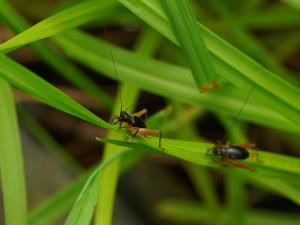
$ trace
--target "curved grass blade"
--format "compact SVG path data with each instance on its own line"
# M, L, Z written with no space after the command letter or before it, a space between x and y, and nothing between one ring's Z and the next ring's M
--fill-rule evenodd
M238 88L243 88L247 85L249 86L255 84L256 87L253 95L267 106L277 111L283 108L286 108L285 117L299 126L300 126L300 119L299 115L300 111L300 106L298 103L298 97L300 94L300 90L296 87L283 80L257 63L253 60L241 52L219 37L200 23L198 23L199 28L204 38L206 45L212 54L214 55L216 71ZM151 26L153 27L169 39L176 44L178 44L175 38L165 15L163 11L156 0L150 2L145 0L118 0L126 7ZM222 67L223 72L217 69L218 65ZM272 104L269 102L272 98ZM226 67L228 71L224 71Z
M174 33L183 50L187 56L188 60L189 60L192 73L198 88L203 92L209 91L209 89L217 87L217 83L218 77L214 70L212 58L207 49L202 39L201 33L198 28L197 21L196 17L188 0L160 0L161 3L167 15L172 27Z
M141 55L112 46L118 68L119 78L121 81L133 83L142 88L148 91L183 102L196 105L204 106L219 113L235 115L239 110L245 98L244 93L231 86L221 88L210 93L200 95L196 89L190 72L185 68L148 58ZM62 48L69 57L113 79L116 79L110 57L105 51L107 44L82 32L74 31L70 31L67 33L55 38L56 43ZM283 117L286 113L286 105L277 109L277 100L273 98L268 98L269 103L274 107L268 108L250 100L247 104L239 118L249 121L266 125L278 129L300 133L300 128ZM230 68L220 68L220 72L225 73L230 73L235 72ZM160 68L156 71L152 68ZM280 116L277 112L280 112Z
M251 163L252 166L255 166L256 170L255 172L251 172L240 169L228 168L229 170L234 169L235 174L253 182L256 186L264 186L279 194L288 198L298 204L300 204L300 198L299 177L300 173L298 169L300 165L300 159L277 154L257 150L259 151L253 154L259 153L259 160L248 160L244 162L247 164ZM227 169L220 164L221 163L216 162L207 155L207 150L213 146L210 143L196 142L167 139L162 140L164 150L159 149L155 143L157 143L157 138L148 138L140 140L147 144L137 143L135 144L127 142L97 138L97 140L137 149L141 149L152 152L160 152L191 162L195 164L223 169ZM283 178L285 182L281 182Z
M112 101L111 97L102 90L90 79L85 75L70 62L65 59L52 49L45 43L41 42L36 42L32 44L33 49L40 55L42 59L67 80L68 80L73 84L86 92L109 109L112 107ZM0 9L0 17L17 33L21 32L26 29L30 26L28 22L15 10L5 1L2 1Z
M95 225L107 224L107 225L112 223L112 218L114 206L114 202L116 191L116 187L118 180L123 160L119 159L112 163L106 170L101 177L102 181L99 192L99 201L97 205L95 219ZM124 103L123 107L135 105L139 95L140 91L136 86L127 83L123 83L119 88L112 116L120 113L120 108ZM148 31L143 33L143 34L137 43L135 49L142 54L146 54L151 55L155 52L159 39L157 34L151 30ZM109 157L113 153L117 151L121 151L120 147L110 144L106 144L104 148L104 158ZM124 139L124 135L117 134L110 131L107 137L109 138ZM109 42L109 45L110 54L114 55L114 52L111 51L111 47ZM114 65L116 66L116 72L118 69L118 65ZM111 62L112 65L116 62ZM112 60L116 59L114 56ZM128 113L132 113L129 110ZM117 77L117 74L114 75Z
M239 20L241 23L248 27L252 29L283 29L295 27L299 26L300 20L300 18L299 11L286 7L270 7L272 8L264 9L264 13L258 12L253 12L249 14L244 14L240 15Z
M4 210L5 224L10 224L27 225L27 210L26 195L25 176L22 155L21 143L19 133L13 95L9 85L6 81L0 78L0 150L0 161L1 181Z
M159 152L191 162L200 165L218 168L222 168L219 162L214 162L212 158L207 155L207 150L213 147L213 144L209 143L201 142L185 141L181 140L169 139L164 138L162 142L164 150L157 147L157 138L151 137L146 138L142 139L143 143L135 143L97 138L98 140L135 149L143 149L154 152ZM256 168L256 172L249 172L245 170L238 169L239 172L245 174L255 174L257 176L271 177L276 178L284 176L292 181L297 181L300 176L300 159L292 157L282 155L259 150L257 150L259 155L259 160L253 159L249 159L242 162L250 164ZM248 151L253 152L253 149Z
M182 201L168 200L159 204L156 210L159 216L172 221L180 222L183 224L203 224L212 223L215 221L211 221L208 213L204 206L199 203L195 202L188 202ZM297 214L287 213L280 213L276 211L265 210L261 210L253 209L249 214L246 219L246 225L255 225L259 224L270 225L283 225L281 224L290 225L297 225L300 218ZM228 214L227 209L223 209L218 215L222 221L225 221ZM276 214L276 216L273 215Z
M94 209L98 200L98 190L100 186L101 180L101 175L109 165L122 156L131 151L129 150L125 150L123 151L118 151L113 153L102 162L99 166L91 175L86 182L71 211L64 225L86 225L90 224L92 218L94 213Z
M295 85L300 84L298 80L293 76L277 61L274 58L265 48L261 43L257 41L255 37L249 32L246 27L241 24L238 19L235 18L230 9L224 2L220 0L214 1L206 1L209 6L216 10L220 16L222 20L226 23L228 28L233 35L238 45L242 46L242 49L248 54L256 59L265 66L272 71L278 73L281 77Z
M51 106L72 115L94 124L100 126L104 128L111 128L111 125L101 119L91 112L58 89L47 82L29 70L5 56L0 53L0 77L1 77L16 87L30 95Z
M96 211L95 222L96 225L107 224L111 224L112 220L112 216L114 207L114 202L116 191L115 191L119 176L121 163L121 159L117 159L110 164L108 168L104 171L99 179L102 181L97 191L99 196L99 201L97 205ZM128 105L133 105L138 98L139 90L132 85L131 85L125 83L120 86L120 93L128 93L122 97L123 104ZM124 148L106 143L104 150L104 159L108 158L117 152L124 151ZM117 93L117 98L113 113L117 115L120 111L121 100L119 97L119 93ZM124 135L122 135L111 130L108 134L108 137L118 139L124 139Z
M28 220L29 225L48 225L53 224L58 221L58 219L62 218L70 209L73 205L80 192L91 172L90 171L83 174L71 183L57 192L55 194L48 198L30 213Z
M68 29L79 26L95 19L101 16L106 13L106 10L110 10L112 6L117 3L116 0L107 0L103 1L93 0L81 2L54 15L49 17L17 35L11 39L0 45L0 52L7 52L22 46L41 39L49 37Z

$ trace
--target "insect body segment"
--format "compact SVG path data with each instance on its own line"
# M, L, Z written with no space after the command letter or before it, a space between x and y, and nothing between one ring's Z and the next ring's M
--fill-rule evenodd
M241 160L246 159L249 157L249 152L245 149L239 146L229 146L231 145L224 146L220 145L216 145L213 149L213 154L218 155L222 157L228 158L231 159L237 159Z
M255 168L245 164L241 163L240 160L244 160L249 158L252 156L246 148L254 148L255 144L250 143L250 144L235 145L223 144L218 144L212 148L207 151L207 154L212 156L216 156L220 158L220 162L224 165L228 165L237 167L245 169L252 171L255 171Z
M136 114L129 114L125 111L121 111L120 114L121 115L115 116L114 117L112 121L112 124L119 124L119 129L122 128L126 128L130 126L133 127L146 128L145 122L140 117L135 115ZM122 127L123 124L125 124L125 127Z

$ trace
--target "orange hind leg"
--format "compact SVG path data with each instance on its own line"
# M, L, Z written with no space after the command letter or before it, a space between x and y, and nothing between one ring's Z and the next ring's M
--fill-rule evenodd
M159 130L153 130L145 128L133 127L129 127L131 128L127 128L132 132L133 136L131 137L133 138L137 135L141 135L145 136L150 135L150 136L157 135L159 136L159 148L161 148L161 144L162 132Z

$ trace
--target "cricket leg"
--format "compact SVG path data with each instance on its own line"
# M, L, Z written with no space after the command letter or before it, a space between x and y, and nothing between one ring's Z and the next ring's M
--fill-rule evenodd
M139 128L138 134L146 136L148 135L152 136L153 135L158 135L159 137L159 148L161 148L161 144L162 134L161 130L153 130L145 128ZM134 128L136 127L131 127Z
M227 165L240 168L245 169L250 171L254 171L256 170L255 168L240 162L241 161L235 160L234 160L226 158L222 158L221 161L221 163Z
M242 144L235 145L233 146L238 146L244 148L256 148L256 144L254 143L246 143Z
M145 108L141 110L132 114L133 116L140 117L145 114L147 115L147 109Z
M139 133L140 129L141 128L135 127L131 127L127 129L130 130L132 134L132 142L134 142L134 137Z

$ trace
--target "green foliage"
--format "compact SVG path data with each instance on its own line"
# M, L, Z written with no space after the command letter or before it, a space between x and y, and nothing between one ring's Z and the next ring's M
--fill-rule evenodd
M268 70L214 33L203 24L210 24L209 14L200 10L203 23L198 23L196 17L198 12L185 0L168 1L152 0L110 0L102 1L90 0L88 1L63 1L66 7L60 11L32 26L25 20L5 1L0 1L0 15L4 22L18 34L0 45L0 104L1 182L3 194L6 224L36 224L41 225L52 224L72 207L64 224L90 224L95 214L95 224L111 225L117 181L122 171L130 168L142 158L145 152L176 158L186 162L185 168L199 196L203 197L204 204L197 204L169 201L159 206L158 213L162 216L176 221L189 222L204 222L218 224L270 224L293 224L298 217L291 214L285 214L276 221L271 212L257 211L250 212L245 203L246 191L246 184L250 183L255 186L280 195L300 205L300 160L295 157L272 153L272 149L266 151L258 150L259 158L248 158L244 163L254 167L256 172L233 168L225 168L208 156L206 151L214 145L202 140L194 128L195 121L206 109L216 113L234 141L241 142L247 139L243 124L236 123L231 127L232 121L240 110L250 89L254 86L254 91L238 119L286 132L300 134L300 107L299 103L300 89L296 86L299 81L283 68L279 61L266 51L266 45L276 47L281 40L279 35L270 39L258 40L252 35L248 28L272 29L284 26L293 27L299 25L299 2L291 0L281 0L287 5L283 8L269 7L266 14L258 16L261 8L266 7L267 1L257 0L244 4L233 1L215 1L209 4L216 12L221 19L221 26L227 26L236 45L268 67ZM48 199L27 216L25 180L21 148L14 103L10 85L24 92L48 105L87 122L109 130L107 137L98 137L99 141L105 142L103 161L91 172L84 173L72 183ZM149 126L163 129L163 133L175 139L162 137L162 148L158 148L158 137L136 138L137 143L127 142L124 130L116 132L111 125L74 100L32 71L4 54L28 44L32 45L38 55L60 75L101 102L114 115L119 113L122 99L122 108L136 104L141 89L171 99L175 106L173 120L167 120L165 115L170 113L171 107L167 107L149 119ZM145 30L133 51L112 45L110 53L108 43L76 28L87 24L95 26L104 19L109 24L115 23L118 17L114 10L122 5L125 14L132 16L134 23ZM25 123L32 133L42 143L68 166L79 168L64 154L62 149L42 127L21 111ZM120 87L114 100L73 64L68 60L72 60L100 74L124 83ZM151 57L158 49L162 36L176 46L167 56L175 62L173 54L185 52L191 71L180 62L176 63L166 62L161 53L155 60ZM226 172L226 209L220 204L207 168ZM224 84L215 90L208 93L199 93L198 87L217 78L218 76ZM282 60L300 44L298 40L299 31L287 36L293 36L295 41L287 46L287 50L277 49L278 57ZM49 38L64 52L55 51L40 40ZM231 9L233 2L239 10L240 16ZM276 16L278 12L282 15L290 15L282 20ZM116 74L111 54L112 52L118 74ZM191 105L189 109L181 103ZM291 85L287 80L293 80ZM220 217L214 218L217 213Z
M218 78L215 73L211 56L208 51L202 39L201 32L198 28L197 23L196 17L188 0L162 0L161 3L163 6L174 31L174 34L182 47L188 58L194 78L198 88L203 91L207 91L213 87L212 81L217 82Z
M1 148L0 155L1 160L0 165L1 177L2 193L4 205L5 221L6 224L18 224L23 225L27 224L27 204L26 197L25 176L22 155L20 139L13 96L10 85L4 80L0 79L0 143Z

